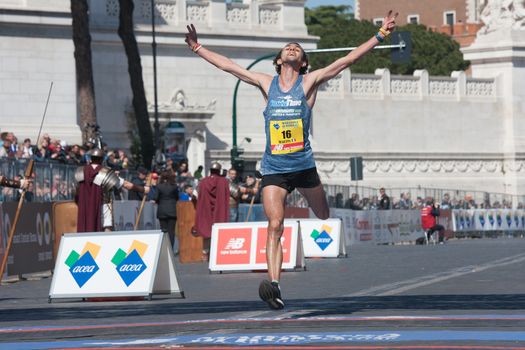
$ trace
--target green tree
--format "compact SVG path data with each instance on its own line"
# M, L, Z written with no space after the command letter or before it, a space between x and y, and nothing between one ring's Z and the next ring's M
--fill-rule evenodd
M470 62L463 60L463 56L459 49L459 44L447 35L430 31L425 26L410 24L402 27L398 27L397 31L409 31L412 36L412 49L411 62L404 64L395 64L390 61L390 50L375 50L371 52L351 67L353 73L374 73L376 68L388 68L394 74L411 74L418 69L427 69L431 75L443 75L448 76L452 71L468 69ZM357 46L369 39L378 30L377 26L368 21L359 21L354 19L347 6L323 6L312 9L305 9L305 20L309 33L320 37L318 48L352 47ZM340 53L318 53L310 55L310 64L313 70L325 66L347 53L341 51ZM384 43L388 44L389 38Z

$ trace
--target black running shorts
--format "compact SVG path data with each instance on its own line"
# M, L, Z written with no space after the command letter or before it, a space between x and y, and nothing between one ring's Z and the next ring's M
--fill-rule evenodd
M262 178L262 187L273 185L278 186L285 189L290 193L296 188L312 188L317 186L321 184L316 168L317 167L312 168L303 170L295 172L278 174L264 175Z

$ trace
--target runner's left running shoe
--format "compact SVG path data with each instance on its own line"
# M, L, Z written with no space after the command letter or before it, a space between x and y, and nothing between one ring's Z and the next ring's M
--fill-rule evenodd
M268 280L264 280L260 283L259 290L259 294L260 298L268 304L271 309L275 310L279 310L284 308L284 303L282 300L281 295L280 288L277 282L269 282Z

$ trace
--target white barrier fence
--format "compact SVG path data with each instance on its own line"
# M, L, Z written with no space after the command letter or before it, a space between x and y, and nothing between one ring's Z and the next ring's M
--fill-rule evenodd
M330 216L333 218L340 218L342 221L345 238L347 245L364 244L391 244L414 241L423 236L424 232L421 226L420 210L378 210L356 211L346 209L330 208Z
M129 231L133 230L134 226L139 210L142 201L132 201L114 201L113 214L115 225L115 231ZM156 218L157 208L157 204L150 202L145 202L137 230L149 230L160 229L160 225L158 219Z
M525 231L525 210L521 209L470 209L460 210L452 210L452 216L453 230L456 232L469 232L478 231L482 232L491 231Z

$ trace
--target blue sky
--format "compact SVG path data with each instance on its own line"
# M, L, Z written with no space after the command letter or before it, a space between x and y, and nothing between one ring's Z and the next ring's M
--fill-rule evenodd
M307 0L305 6L311 8L323 5L351 5L353 9L354 4L354 0Z

